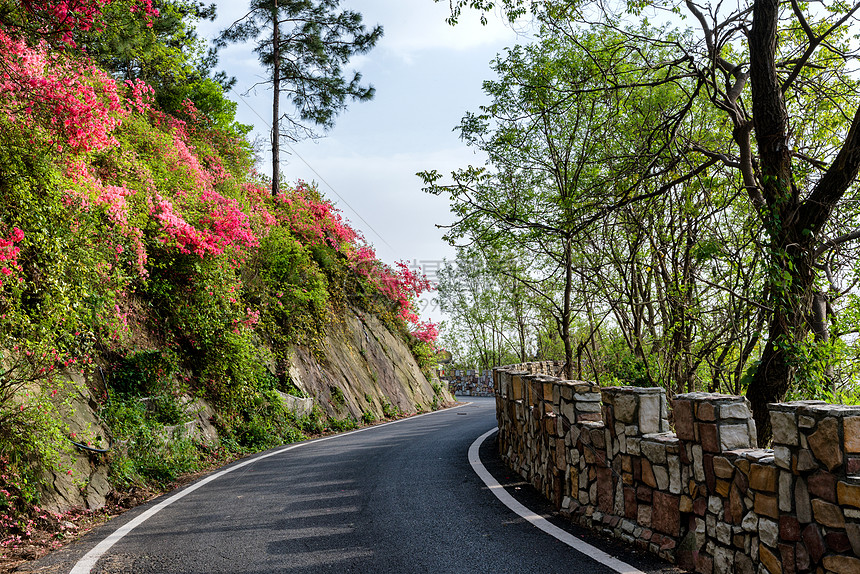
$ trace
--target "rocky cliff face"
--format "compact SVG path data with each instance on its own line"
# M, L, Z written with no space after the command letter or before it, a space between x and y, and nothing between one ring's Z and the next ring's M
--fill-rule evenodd
M433 409L454 399L437 379L430 383L424 376L405 342L386 328L376 317L351 310L329 327L324 343L323 357L317 358L305 348L296 347L291 354L290 375L293 383L308 396L303 398L281 394L288 409L301 416L317 406L329 417L339 419L352 418L359 421L370 412L378 420L397 412L408 414ZM46 479L41 506L47 510L62 512L72 507L99 508L111 489L107 454L75 447L71 445L63 471L51 473ZM97 404L93 397L94 389L104 389L98 372L88 380L82 373L72 372L67 375L72 383L70 396L60 409L73 439L90 442L96 437L106 437L110 434L96 414ZM163 427L164 440L168 441L180 436L192 436L196 441L211 445L218 442L218 434L211 421L217 412L203 400L188 397L185 404L190 421L182 425Z
M405 342L390 331L374 316L353 311L347 314L329 328L325 341L325 361L319 361L306 349L298 348L294 350L291 362L290 373L293 382L308 395L331 417L340 418L351 416L360 420L363 414L368 412L381 419L390 405L403 413L430 410L454 398L437 381L431 382L425 378Z

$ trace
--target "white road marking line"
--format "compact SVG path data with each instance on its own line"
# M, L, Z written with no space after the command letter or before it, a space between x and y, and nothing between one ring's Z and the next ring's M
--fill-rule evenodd
M224 470L215 473L171 496L144 512L109 535L83 556L74 566L69 574L89 574L97 562L107 551L124 537L147 520L162 510L209 483L225 475L264 459L279 455L291 450L307 445L331 440L374 429L431 415L448 412L473 403L464 403L454 407L413 416L348 432L294 444L269 453L256 456Z
M470 447L468 453L469 461L473 469L497 498L512 511L536 527L571 547L621 574L646 574L622 561L617 559L554 525L544 518L538 515L520 503L503 488L483 465L480 459L479 450L485 439L498 430L497 426L477 438Z

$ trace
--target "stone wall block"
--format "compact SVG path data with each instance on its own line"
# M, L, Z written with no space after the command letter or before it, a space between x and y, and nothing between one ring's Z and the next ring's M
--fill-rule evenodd
M735 419L740 419L745 421L752 416L748 400L744 400L743 402L737 401L721 404L720 407L718 416L720 420Z
M837 483L838 504L843 507L848 506L856 508L860 508L860 485L848 483L848 482L841 481Z
M756 446L755 437L750 431L749 425L745 424L724 424L719 427L720 445L720 451L725 452L738 449L753 448Z
M680 497L659 491L654 491L652 501L651 527L657 531L676 537L680 534Z
M778 494L779 504L779 508L781 512L788 513L792 511L793 489L793 476L790 472L784 471L779 471L779 478Z
M712 422L716 420L716 410L713 403L709 400L714 396L706 393L691 393L692 397L698 399L695 411L697 421Z
M813 516L817 523L832 528L845 528L845 520L841 509L837 505L818 499L812 499Z
M855 453L860 453L860 416L850 416L844 418L843 422L844 438L844 444L845 452L854 454Z
M563 381L553 376L559 364L547 362L494 371L500 451L509 464L575 522L614 535L627 543L705 572L860 572L860 473L860 407L835 406L813 401L770 405L774 436L773 450L757 449L749 405L745 398L703 393L677 394L672 403L675 433L666 433L666 399L662 389L604 388L582 381Z
M680 494L682 491L684 476L681 467L680 458L677 456L670 456L668 459L669 487L669 492L673 494Z
M807 482L808 489L811 495L832 503L837 503L836 488L836 476L825 471L820 471L808 477Z
M661 389L657 389L659 393L642 394L639 398L639 427L642 434L658 433L667 430L668 425L665 421L664 408L665 402L665 395Z
M693 416L693 406L690 400L680 400L676 398L673 402L673 408L675 431L680 440L689 441L696 441L695 430Z
M770 410L770 417L774 444L779 444L795 446L798 445L798 430L796 420L796 414L792 411L787 412L775 410Z
M511 389L512 393L511 398L514 400L524 400L524 384L523 377L525 373L520 372L518 373L511 373Z
M623 387L611 387L603 389L602 396L604 403L613 407L614 420L629 424L638 424L638 404L637 395L630 393L625 393Z
M646 436L643 439L640 445L641 452L651 463L662 464L666 463L666 445L658 440L653 440Z
M833 470L842 463L842 455L841 442L839 439L839 423L836 418L829 417L819 421L814 432L808 436L808 440L809 446L814 456L823 463L828 470Z
M698 432L703 450L710 453L717 453L721 452L720 443L718 437L717 425L714 423L703 423L698 425Z
M755 490L770 493L776 492L777 480L777 470L775 466L756 464L752 464L749 477L749 487Z

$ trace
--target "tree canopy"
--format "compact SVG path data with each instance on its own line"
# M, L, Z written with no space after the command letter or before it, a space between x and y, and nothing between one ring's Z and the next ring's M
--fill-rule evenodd
M662 327L671 331L688 321L705 284L709 290L720 289L731 301L749 303L765 324L760 337L753 321L747 343L726 354L751 360L743 387L753 406L761 440L769 435L767 403L782 400L790 390L805 386L833 388L833 333L846 334L838 319L839 307L851 314L850 287L856 268L857 211L853 200L860 161L860 113L854 76L857 48L850 40L860 5L848 3L808 3L756 0L745 7L703 4L694 1L576 2L459 0L451 3L450 21L455 24L469 7L482 13L500 7L512 21L531 13L543 39L554 38L573 44L580 59L592 62L603 84L594 88L576 78L564 78L548 87L560 101L586 92L599 94L601 101L625 101L625 110L611 120L625 126L618 141L635 161L625 165L601 158L611 189L628 186L610 201L589 203L578 197L576 204L594 214L594 223L627 214L650 235L662 238L666 222L683 223L689 230L666 245L675 248L675 265L686 260L677 254L678 241L688 241L687 260L699 269L681 264L681 276L664 277L658 299L641 301L646 308L658 300L677 302L681 313L662 316ZM703 236L725 237L725 225L742 225L734 254L702 241ZM701 276L715 254L735 261L737 283L723 284L730 269ZM655 103L650 112L631 122L631 113L646 94L673 93L673 97ZM632 66L610 67L606 52L621 60L632 57ZM650 217L652 200L661 197L668 210ZM668 252L656 242L642 237L663 260ZM620 240L617 234L599 249L615 249ZM587 29L598 41L590 44L581 39ZM629 260L643 251L639 244L625 256ZM715 344L711 352L721 355L725 347ZM711 206L711 214L690 209ZM629 273L612 281L629 282Z

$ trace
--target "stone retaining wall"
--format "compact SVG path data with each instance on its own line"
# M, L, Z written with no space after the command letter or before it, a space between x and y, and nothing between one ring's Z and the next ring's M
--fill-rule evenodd
M774 449L756 449L756 429L745 397L700 393L678 395L671 401L675 432L668 426L669 405L662 388L600 387L590 382L562 380L547 373L558 373L558 363L531 363L494 369L500 452L507 463L553 502L571 520L634 544L692 571L706 574L730 572L748 573L811 572L860 573L860 408L809 401L770 405Z
M448 388L452 394L464 396L482 396L489 397L494 396L493 378L492 371L488 370L467 370L439 369L437 373L440 379L448 384Z

